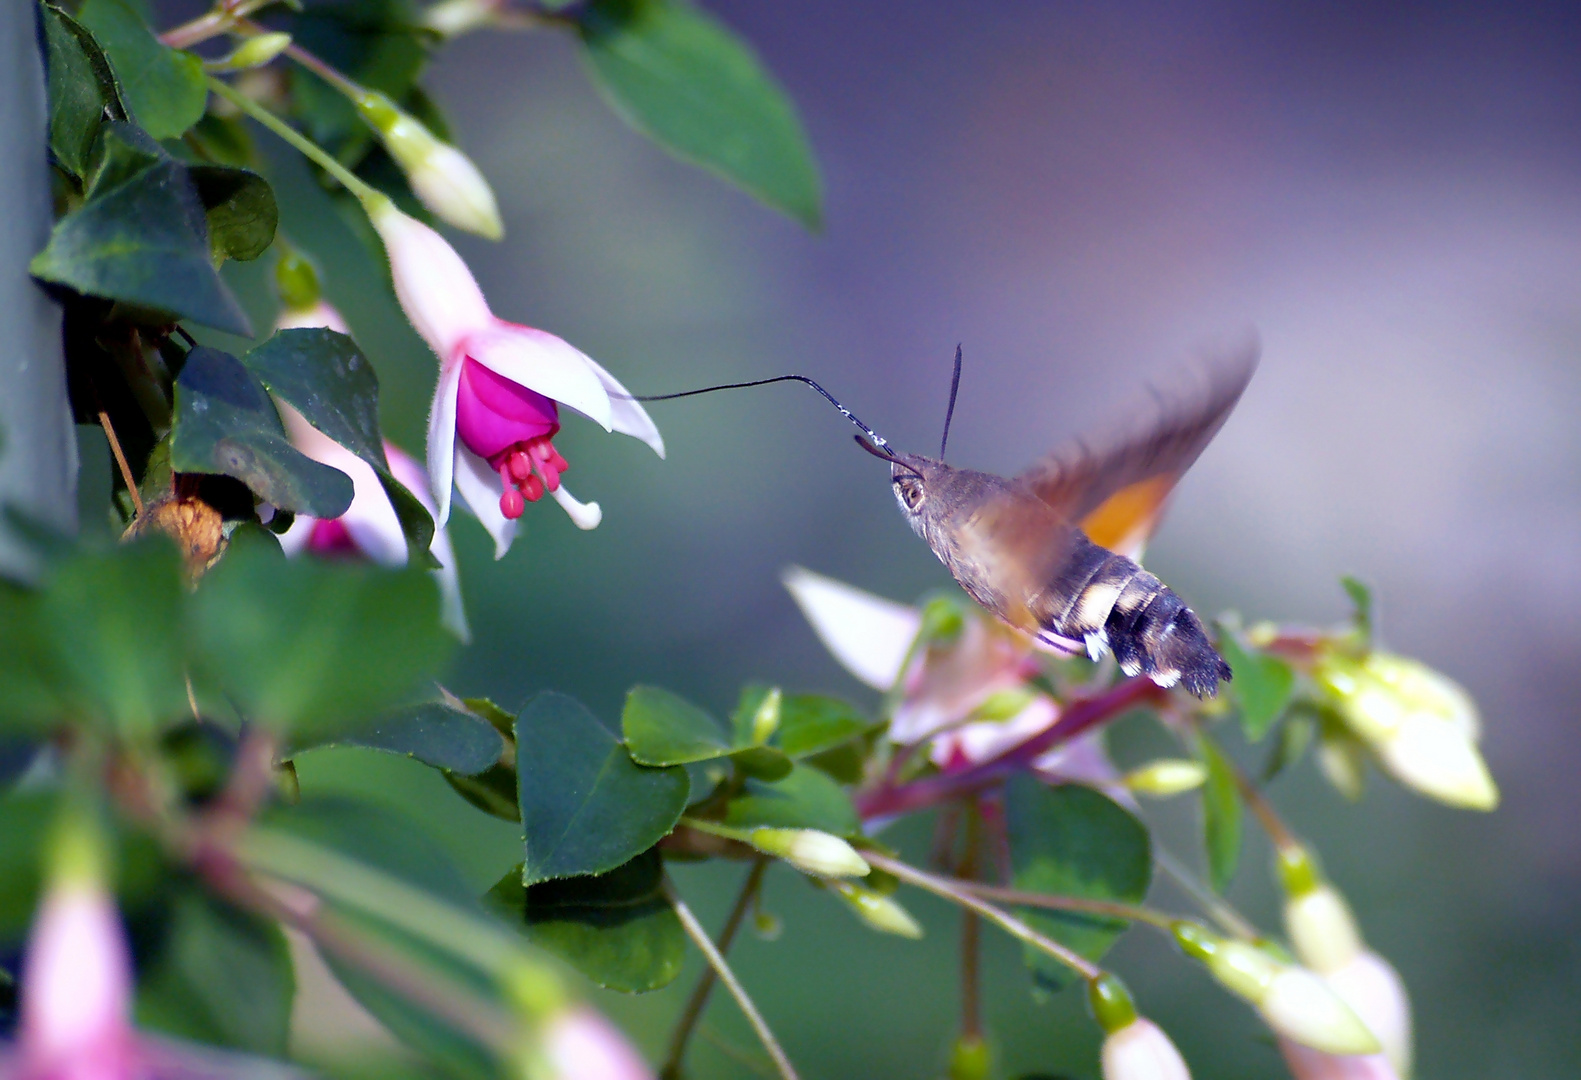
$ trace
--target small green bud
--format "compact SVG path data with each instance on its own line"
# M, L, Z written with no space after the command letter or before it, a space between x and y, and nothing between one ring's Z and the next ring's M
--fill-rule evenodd
M915 940L923 937L923 927L892 897L849 881L831 882L832 889L847 902L854 912L866 923L875 930Z
M748 842L760 850L783 859L803 872L820 877L862 877L870 873L870 867L848 842L831 834L811 829L757 828L748 833Z
M1139 794L1162 798L1176 795L1199 788L1207 780L1207 769L1201 762L1184 759L1159 759L1137 768L1124 776L1122 782L1128 789Z
M780 687L773 687L765 696L753 714L751 736L753 745L761 745L767 742L780 725L783 696Z
M1171 924L1170 930L1177 943L1188 956L1203 962L1209 961L1224 940L1200 924L1187 920L1179 920Z
M111 856L105 832L93 805L82 797L68 797L52 828L50 842L45 854L51 885L93 889L102 889L108 886L111 876Z
M945 645L954 643L964 631L966 617L958 603L948 597L935 597L927 602L923 608L919 635L922 642L928 645Z
M500 986L505 998L526 1017L535 1020L544 1018L560 1010L567 1004L568 998L561 980L548 966L523 960L508 965L499 976Z
M1125 1028L1136 1021L1138 1015L1131 994L1117 975L1105 972L1088 981L1088 991L1089 1003L1095 1018L1107 1035Z
M291 34L280 32L266 32L247 38L230 54L220 59L204 62L204 68L211 73L222 73L242 71L266 65L272 61L292 43Z
M1004 722L1021 714L1036 697L1036 692L1024 687L1017 687L992 693L973 713L974 719L990 722Z
M948 1073L949 1080L987 1080L991 1074L992 1054L987 1042L979 1035L963 1034L956 1039L951 1051Z
M783 921L777 916L770 912L760 909L753 914L755 934L761 939L767 941L777 940L783 932Z
M1241 940L1224 940L1207 961L1208 970L1223 986L1254 1004L1262 1003L1273 981L1283 965L1258 946Z
M1280 882L1287 896L1292 897L1303 895L1317 888L1322 882L1322 876L1312 853L1302 845L1298 844L1280 848L1277 853L1277 863Z
M278 258L275 268L275 280L276 288L282 302L287 309L298 310L309 308L318 303L321 297L319 278L313 263L306 257L298 252L288 250Z

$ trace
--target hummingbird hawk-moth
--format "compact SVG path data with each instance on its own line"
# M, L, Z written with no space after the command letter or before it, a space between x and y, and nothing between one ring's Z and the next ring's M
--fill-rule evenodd
M1012 479L950 465L943 460L960 374L959 347L939 458L898 452L812 379L793 375L636 399L650 401L784 381L801 381L821 394L865 434L856 440L868 452L890 463L892 488L903 515L975 602L1049 651L1073 655L1084 650L1095 661L1108 649L1128 675L1144 674L1165 688L1179 684L1198 696L1213 696L1232 671L1212 646L1200 620L1176 594L1136 561L1175 485L1227 419L1256 368L1258 348L1250 343L1203 362L1193 384L1154 394L1152 404L1127 426L1065 443Z

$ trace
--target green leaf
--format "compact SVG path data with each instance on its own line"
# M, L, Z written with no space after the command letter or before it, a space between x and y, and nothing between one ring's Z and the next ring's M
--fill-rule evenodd
M281 1057L287 1053L294 980L287 944L277 924L237 910L191 885L176 895L161 949L145 977L139 981L136 1022L178 1037Z
M794 761L780 750L771 746L744 747L733 752L730 759L743 775L766 781L776 781L788 775L794 767Z
M246 718L307 739L345 730L385 713L420 690L434 676L449 654L454 640L439 625L437 591L428 575L414 570L391 571L365 565L328 564L317 560L289 561L263 543L240 545L234 539L225 557L205 577L194 598L194 630L207 670Z
M729 802L724 823L733 828L775 827L815 829L846 837L860 833L860 823L848 794L825 773L806 765L798 764L782 779L773 782L748 778L741 793Z
M103 551L83 551L61 564L48 582L40 604L40 618L68 696L81 714L104 718L122 733L136 737L154 734L167 720L187 714L184 591L180 557L167 539L159 536Z
M156 139L178 138L204 114L208 94L201 62L195 55L163 46L133 9L121 0L86 0L78 14L80 22L91 31L109 57L126 101L138 123Z
M1318 720L1310 710L1296 706L1278 732L1273 749L1264 768L1262 780L1266 784L1299 761L1311 744L1318 729Z
M505 747L505 740L488 722L468 712L453 708L441 702L428 702L400 709L366 724L337 734L327 741L294 748L293 754L330 745L360 746L406 756L433 767L452 771L463 776L475 777L498 764Z
M634 760L641 764L658 766L677 765L713 759L731 754L732 747L723 729L711 715L667 690L650 686L637 686L628 692L622 715L622 728L627 749Z
M184 317L219 330L250 337L251 326L233 295L220 279L211 258L204 211L186 167L172 160L162 160L111 186L56 222L48 244L30 263L30 272L39 278L85 293Z
M1254 743L1261 740L1288 705L1295 685L1294 671L1283 659L1267 653L1243 648L1231 630L1221 627L1217 645L1220 652L1231 667L1234 677L1229 686L1231 697L1238 709L1247 740Z
M615 109L629 124L681 158L703 166L812 229L820 227L822 214L821 182L808 140L792 103L747 44L711 16L681 0L595 0L583 9L578 20L585 58L597 83Z
M41 884L41 856L56 821L58 808L57 797L53 792L16 792L0 798L0 946L14 945L23 939L32 919Z
M602 987L628 993L653 991L671 983L681 971L687 938L677 916L662 892L663 860L654 848L607 873L523 886L520 866L504 876L486 897L509 917L522 923L531 942L560 957Z
M170 449L171 466L178 472L223 474L243 482L262 500L281 508L322 518L336 518L347 511L353 496L353 481L342 472L307 457L291 445L268 393L255 377L238 359L213 348L199 347L190 351L176 382L175 416Z
M359 457L373 468L394 508L411 551L422 553L418 565L429 565L433 559L428 555L435 528L432 517L415 495L395 479L388 465L378 419L378 379L373 367L350 337L325 328L283 330L242 356L241 361L274 394L294 407L318 430Z
M1370 642L1374 623L1373 597L1370 587L1356 577L1345 575L1339 581L1353 604L1353 622L1364 643Z
M33 732L47 727L65 713L64 687L68 680L50 644L41 613L42 599L39 593L0 581L0 728L9 732Z
M101 128L101 137L94 148L85 193L88 199L93 199L130 180L147 169L172 160L163 147L140 128L129 122L106 121Z
M835 698L817 695L786 695L781 706L781 721L773 743L791 757L800 759L828 751L874 729L875 723L850 704Z
M40 6L47 56L50 121L50 149L61 166L80 179L86 175L94 145L107 110L118 119L125 113L110 63L88 30L54 5L46 4Z
M278 210L272 188L263 177L250 170L219 165L189 165L189 172L205 210L212 257L217 264L227 258L242 261L255 259L272 244L278 222Z
M689 788L685 770L677 766L654 768L636 764L622 744L579 701L560 693L539 693L516 720L517 768L521 818L525 835L524 884L613 870L668 835L686 806Z
M1015 887L1021 890L1141 904L1150 884L1152 864L1150 842L1146 828L1131 814L1096 790L1072 783L1050 787L1028 774L1014 776L1005 787L1005 809ZM1129 925L1122 920L1086 914L1020 908L1018 914L1041 932L1095 962L1100 959ZM1057 990L1073 982L1073 973L1044 954L1027 949L1026 960L1036 983L1047 990Z
M1210 884L1215 891L1222 893L1233 879L1237 867L1242 841L1242 806L1233 768L1220 749L1208 738L1198 739L1198 754L1209 772L1201 793L1202 824Z

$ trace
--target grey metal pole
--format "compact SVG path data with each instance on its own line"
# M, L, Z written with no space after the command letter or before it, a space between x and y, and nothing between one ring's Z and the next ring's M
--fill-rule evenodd
M61 333L61 309L28 275L28 261L47 241L52 220L47 151L47 114L44 70L37 27L38 7L32 0L0 0L0 504L54 529L74 534L77 527L77 456L75 430L68 403ZM0 518L0 575L27 578L37 571L36 560L7 522Z

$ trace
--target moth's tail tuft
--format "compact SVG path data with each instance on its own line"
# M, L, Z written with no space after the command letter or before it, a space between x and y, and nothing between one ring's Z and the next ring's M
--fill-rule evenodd
M1232 679L1231 669L1214 649L1199 619L1171 590L1161 587L1146 604L1128 615L1116 607L1105 627L1110 645L1123 670L1130 675L1145 674L1165 688L1180 684L1199 698L1216 696L1218 683Z

